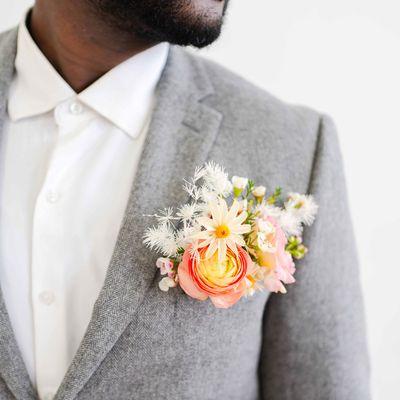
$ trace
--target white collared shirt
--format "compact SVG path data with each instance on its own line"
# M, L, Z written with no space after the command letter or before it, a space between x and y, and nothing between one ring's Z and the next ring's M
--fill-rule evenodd
M13 329L30 377L41 398L52 398L61 382L83 337L91 316L93 306L99 294L113 252L144 141L153 104L155 88L165 64L169 45L162 43L147 50L118 65L78 95L58 74L33 41L24 23L19 26L15 76L8 97L8 116L1 134L0 163L0 282Z

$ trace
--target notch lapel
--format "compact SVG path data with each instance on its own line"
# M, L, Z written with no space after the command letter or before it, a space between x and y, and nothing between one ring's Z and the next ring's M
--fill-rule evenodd
M56 395L55 400L67 400L74 399L111 349L133 318L156 275L155 263L157 256L143 245L143 231L155 221L143 215L156 213L159 209L169 206L176 206L188 200L182 188L182 179L193 174L195 166L200 165L205 161L217 134L222 118L221 114L203 103L203 99L212 93L212 86L201 64L194 64L184 50L171 46L167 63L157 88L157 101L134 183L132 188L112 259L109 265L104 285L94 307L91 321L75 357Z
M1 290L0 291L0 375L16 399L21 400L28 400L35 399L35 393L15 338L4 300ZM8 90L13 77L17 42L17 28L3 34L1 38L0 47L0 53L1 57L0 62L0 134L1 134L6 115L7 95Z

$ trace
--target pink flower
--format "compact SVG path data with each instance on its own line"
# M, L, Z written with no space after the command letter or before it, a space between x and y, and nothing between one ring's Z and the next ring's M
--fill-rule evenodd
M172 278L173 278L174 273L173 270L174 265L172 261L168 258L161 257L157 259L156 264L157 268L161 269L160 270L161 275L166 275L167 273L169 277Z
M269 216L263 218L261 222L269 223L272 228L264 234L263 238L268 244L268 251L258 250L256 253L258 264L262 267L266 268L264 282L267 289L273 292L279 292L286 293L286 289L282 283L290 284L295 282L293 275L295 272L295 266L291 254L285 250L287 239L283 231L273 217ZM263 224L257 224L257 226L263 226ZM257 230L255 234L259 233Z
M194 253L191 247L188 247L184 253L182 261L178 267L178 272L179 284L186 293L191 297L200 300L205 300L209 297L216 308L228 308L234 304L246 293L247 287L245 276L253 269L253 263L247 252L242 247L238 246L236 255L231 249L227 249L225 259L221 262L218 258L218 252L214 253L211 257L206 258L206 254L208 246L204 246Z

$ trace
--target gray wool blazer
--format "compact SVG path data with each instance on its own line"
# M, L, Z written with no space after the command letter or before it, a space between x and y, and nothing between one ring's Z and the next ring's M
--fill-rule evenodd
M103 287L95 305L87 331L56 395L55 400L162 400L262 400L369 400L369 367L365 337L364 315L354 240L348 208L341 156L334 124L330 118L306 107L287 104L214 63L190 54L178 47L171 46L168 60L157 89L157 102L114 252ZM296 284L289 286L287 295L263 293L244 299L230 309L215 309L209 301L196 301L184 294L181 289L161 292L156 285L159 279L155 263L157 256L142 244L143 231L151 221L142 215L153 213L165 206L175 206L187 200L181 188L182 179L192 175L194 167L212 159L225 166L232 174L252 177L272 189L279 185L286 191L313 192L320 207L316 223L306 231L304 239L311 249L306 258L297 264ZM0 294L0 400L34 400L37 396L30 381L14 336L3 299ZM13 75L16 46L16 29L0 35L0 130L5 117L8 88Z

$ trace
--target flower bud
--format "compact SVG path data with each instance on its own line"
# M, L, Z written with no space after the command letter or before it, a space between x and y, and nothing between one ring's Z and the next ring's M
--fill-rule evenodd
M169 277L163 277L159 283L159 287L162 291L166 292L170 289L169 288L175 287L177 286L177 282L173 279Z
M173 270L174 265L172 261L169 258L161 257L157 259L156 264L157 268L161 269L160 270L161 275L165 275L171 273Z
M256 199L258 203L261 203L264 197L266 192L266 188L263 186L258 186L254 188L252 192L253 195Z
M233 188L234 196L236 197L240 196L240 195L246 187L248 183L248 179L243 177L233 176L232 179Z

